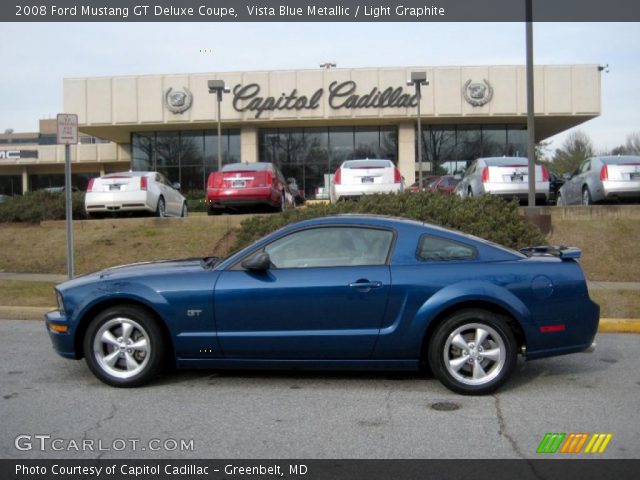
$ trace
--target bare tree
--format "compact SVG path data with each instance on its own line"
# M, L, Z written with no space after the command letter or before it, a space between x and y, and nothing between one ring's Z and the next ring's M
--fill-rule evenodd
M555 150L550 167L556 173L561 174L575 171L584 160L594 155L594 148L591 139L583 132L577 131L572 133L566 138L561 147Z

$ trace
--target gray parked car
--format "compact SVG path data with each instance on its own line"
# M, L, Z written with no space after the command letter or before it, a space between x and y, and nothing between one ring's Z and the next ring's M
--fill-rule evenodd
M603 156L590 158L584 161L576 171L569 175L558 193L557 205L573 205L577 204L590 205L594 203L610 199L640 199L640 156Z
M507 198L515 197L525 201L528 197L528 160L524 157L489 157L487 158L479 158L472 163L466 171L462 179L455 189L455 193L462 197L471 197L486 194L498 195ZM549 201L549 173L544 165L535 165L535 172L536 177L535 188L536 202L544 204Z

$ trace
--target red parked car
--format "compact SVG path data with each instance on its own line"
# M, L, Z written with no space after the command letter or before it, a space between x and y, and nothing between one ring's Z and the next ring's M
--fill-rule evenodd
M432 182L428 186L428 190L433 191L437 191L450 194L453 192L460 181L460 179L456 179L453 175L445 175L440 177L436 180Z
M208 178L207 187L207 206L209 215L219 214L228 209L235 209L247 207L267 206L283 212L288 206L293 206L293 198L284 177L278 168L271 163L261 162L259 163L235 163L225 165L220 171L211 173Z

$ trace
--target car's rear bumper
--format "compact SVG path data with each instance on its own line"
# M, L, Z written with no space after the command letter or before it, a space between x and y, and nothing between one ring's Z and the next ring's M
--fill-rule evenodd
M522 199L526 199L528 196L528 183L496 183L484 183L483 185L485 193L507 197L516 197ZM543 199L548 200L549 196L549 186L548 182L536 182L535 193L537 199Z
M403 191L403 187L402 183L386 183L384 184L371 184L365 185L361 184L357 185L334 185L334 201L349 198L357 198L367 194L384 193L398 193Z
M640 180L636 181L603 181L603 186L604 196L607 198L640 198Z
M139 192L127 192L125 195L108 192L87 192L85 196L85 210L87 213L98 212L132 211L155 211L157 205L150 205L149 202L147 192L141 191Z
M233 189L208 189L207 194L207 202L210 207L227 207L256 205L265 204L274 205L278 203L278 192L270 187L257 187L253 188Z

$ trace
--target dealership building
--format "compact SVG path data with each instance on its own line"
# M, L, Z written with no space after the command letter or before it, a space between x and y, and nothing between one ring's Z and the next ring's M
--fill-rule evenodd
M222 143L222 164L237 162L273 162L311 196L326 183L326 175L334 172L343 160L358 158L387 158L395 162L408 183L412 183L419 168L417 161L417 98L414 87L406 83L412 72L426 72L429 84L422 87L421 110L424 171L458 171L478 156L526 155L527 151L525 66L465 66L269 71L127 76L64 79L63 112L78 114L81 136L79 144L72 147L73 183L83 189L91 176L126 170L158 170L174 182L180 182L184 191L203 190L209 173L217 169L217 141ZM536 141L540 141L601 114L601 80L598 65L535 66L535 109ZM0 134L0 193L11 195L64 184L64 146L55 145L55 120L42 120L38 132ZM216 97L208 92L208 80L223 80L230 91L224 94L221 107L222 138L217 137L218 115Z

